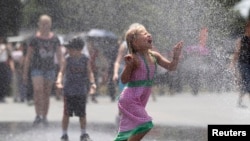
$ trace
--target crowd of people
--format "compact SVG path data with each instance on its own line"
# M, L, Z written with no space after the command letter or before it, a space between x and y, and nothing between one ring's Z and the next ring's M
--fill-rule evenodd
M9 95L12 91L14 102L28 102L29 105L34 105L35 113L35 118L33 122L34 127L41 125L48 126L49 123L47 118L50 104L50 97L53 93L57 99L63 101L64 105L64 110L62 114L62 132L61 141L69 141L68 132L69 118L75 115L79 117L81 132L80 141L92 141L86 130L86 106L89 95L93 103L99 103L96 98L98 89L97 67L95 62L99 52L94 46L93 40L90 37L86 42L79 36L72 37L67 43L63 43L59 38L57 34L52 31L52 18L47 15L41 15L38 20L36 31L29 40L24 42L13 44L8 43L7 38L1 33L0 38L0 102L5 104L5 97ZM184 59L182 54L183 42L181 41L177 43L167 56L160 53L153 45L152 36L143 24L135 23L130 25L116 45L117 51L113 51L114 56L108 55L108 63L107 78L103 78L108 82L108 92L112 102L118 101L118 116L117 116L119 128L115 141L140 141L153 127L152 118L147 114L146 107L149 97L153 94L152 90L157 73L159 68L165 72L160 77L166 81L172 81L169 85L171 91L181 91L183 87L172 84L181 82L178 80L174 80L178 77L168 77L171 75L178 76L181 69L178 65ZM248 22L245 34L238 42L237 47L230 67L235 69L238 62L239 72L237 76L241 89L239 99L239 106L243 108L242 99L243 95L250 92L248 89L249 83L249 75L247 70L249 69L249 56L248 41L250 25ZM207 38L207 27L201 30L199 49L205 49ZM194 84L192 88L194 95L198 93L199 84ZM202 50L200 54L209 52ZM115 91L117 86L118 92ZM163 82L156 82L160 84Z

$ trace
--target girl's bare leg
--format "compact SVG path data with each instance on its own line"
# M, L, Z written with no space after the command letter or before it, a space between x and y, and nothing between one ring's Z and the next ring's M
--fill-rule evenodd
M133 136L128 139L128 141L140 141L149 131L141 133L140 133Z

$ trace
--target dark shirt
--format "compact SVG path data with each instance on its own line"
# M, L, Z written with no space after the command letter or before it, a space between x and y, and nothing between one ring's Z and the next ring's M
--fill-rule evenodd
M34 53L31 64L31 69L49 70L53 70L55 66L54 63L54 58L56 51L57 48L60 47L60 42L57 36L55 34L52 38L46 39L41 38L36 36L32 37L30 44L30 46L34 49Z
M243 36L241 39L241 45L239 55L239 63L245 63L250 64L250 37L246 36Z
M88 88L87 90L88 82L88 68L87 70L88 58L84 55L83 55L79 58L67 57L66 60L67 64L66 66L65 77L64 90L64 94L65 96L82 95L86 95Z

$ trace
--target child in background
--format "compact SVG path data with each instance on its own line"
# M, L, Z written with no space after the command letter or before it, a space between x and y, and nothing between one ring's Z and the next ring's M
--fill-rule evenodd
M87 94L95 94L96 86L94 76L90 66L90 60L83 54L81 52L84 46L83 40L79 38L74 38L65 46L67 49L69 54L66 58L63 66L61 70L59 71L56 83L58 88L63 88L64 100L64 110L62 122L62 126L63 134L61 138L62 141L68 141L68 137L67 132L69 122L69 118L74 115L79 117L81 132L80 141L91 141L90 137L86 132L86 108ZM64 85L61 83L64 82ZM65 80L62 79L65 78ZM90 86L90 88L87 87Z
M129 54L124 57L125 61L125 67L122 73L121 78L122 83L127 83L121 94L119 98L118 105L120 113L121 113L119 127L119 131L115 141L140 141L153 127L152 119L147 113L145 108L149 97L151 93L151 88L153 84L154 75L156 71L157 64L168 70L175 70L177 66L181 52L183 44L184 43L180 42L174 47L173 52L173 59L171 62L165 58L159 53L155 51L152 51L152 37L150 33L146 29L143 25L139 24L136 26L134 26L128 29L126 33L126 40L130 54Z

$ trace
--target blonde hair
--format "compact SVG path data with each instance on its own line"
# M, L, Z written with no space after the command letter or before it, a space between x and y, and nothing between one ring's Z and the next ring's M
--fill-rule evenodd
M47 20L51 22L52 22L52 18L48 15L44 14L39 17L39 21Z
M52 18L48 15L44 14L40 16L38 22L38 26L41 22L45 21L48 21L50 24L51 27L52 23Z
M146 29L143 25L138 23L135 23L130 25L128 30L127 31L125 35L125 37L129 51L129 53L136 53L136 51L134 47L133 42L137 37L138 32L143 30L147 30Z

